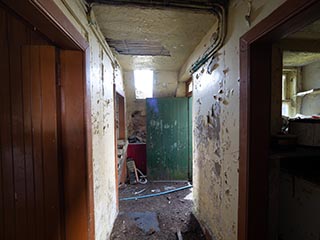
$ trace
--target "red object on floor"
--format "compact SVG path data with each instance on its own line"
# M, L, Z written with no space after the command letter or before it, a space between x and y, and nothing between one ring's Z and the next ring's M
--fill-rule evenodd
M147 169L146 154L146 144L144 143L131 143L128 145L127 154L127 159L129 158L133 158L135 162L136 167L144 174L147 174L146 169Z

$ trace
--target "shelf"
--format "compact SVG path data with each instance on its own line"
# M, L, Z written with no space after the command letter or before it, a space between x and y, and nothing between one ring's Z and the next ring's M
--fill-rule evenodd
M320 92L320 88L316 88L318 89L311 89L306 91L300 92L299 91L296 95L297 97L301 97L311 94L319 94Z

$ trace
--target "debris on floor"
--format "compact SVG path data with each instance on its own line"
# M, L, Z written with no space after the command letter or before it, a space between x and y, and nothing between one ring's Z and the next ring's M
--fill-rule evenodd
M154 197L143 198L141 199L120 201L120 212L116 220L111 237L112 240L172 240L180 239L187 240L199 240L206 239L196 219L192 214L193 203L192 198L192 188L188 182L148 182L147 184L127 185L119 189L120 200L133 197L157 194L167 192L167 194ZM175 189L183 189L178 191Z
M150 235L154 233L154 232L158 232L160 231L158 219L157 214L156 212L151 212L147 211L145 212L129 212L124 214L126 214L132 219L134 220L136 224L145 234Z

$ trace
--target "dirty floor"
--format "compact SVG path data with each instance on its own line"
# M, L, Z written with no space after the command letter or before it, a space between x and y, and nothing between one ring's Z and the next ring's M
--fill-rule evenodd
M192 189L187 189L159 196L135 200L120 201L120 211L115 223L111 238L113 240L142 240L146 239L151 240L174 240L179 239L176 232L181 232L180 239L187 240L201 240L205 238L197 221L192 214L193 203L192 198ZM136 185L127 185L119 189L120 198L134 197L163 192L168 191L189 185L185 182L160 182L154 182L144 185L140 184Z

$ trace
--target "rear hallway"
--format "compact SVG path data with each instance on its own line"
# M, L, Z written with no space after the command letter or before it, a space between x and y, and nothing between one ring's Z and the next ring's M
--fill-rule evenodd
M318 200L320 196L319 172L320 140L320 0L47 0L0 0L0 240L132 240L136 239L259 240L319 240L320 233ZM129 200L125 198L155 194L160 196ZM183 186L187 188L180 191L173 191ZM162 191L172 191L168 194L162 195Z

